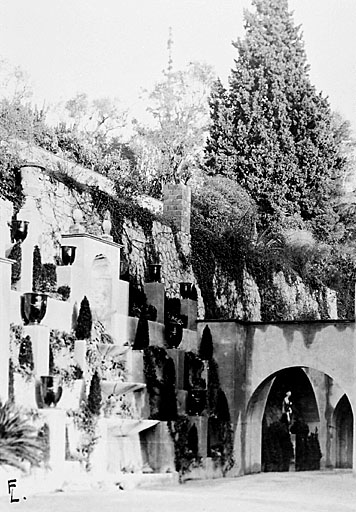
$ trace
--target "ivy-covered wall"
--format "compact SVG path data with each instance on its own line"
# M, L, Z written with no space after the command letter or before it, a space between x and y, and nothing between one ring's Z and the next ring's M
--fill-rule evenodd
M121 257L122 263L122 278L136 283L140 286L147 281L148 263L160 263L162 267L161 275L169 297L179 296L179 282L193 282L198 290L198 318L236 318L246 320L276 320L337 318L336 295L330 290L311 290L297 275L288 280L282 272L275 272L272 279L265 283L261 276L252 275L250 266L242 265L242 272L238 275L213 259L213 253L202 252L197 260L197 249L192 250L190 233L180 233L164 215L141 206L134 200L114 197L109 184L100 177L95 182L95 173L91 172L85 178L85 170L77 166L69 170L59 162L47 160L45 169L29 168L24 169L22 183L25 196L34 198L37 209L37 220L31 224L31 230L36 230L43 262L53 263L58 253L61 233L68 233L73 222L73 211L77 208L82 209L84 229L89 233L100 236L103 232L102 221L107 210L111 213L113 239L123 245ZM209 269L203 270L207 264Z

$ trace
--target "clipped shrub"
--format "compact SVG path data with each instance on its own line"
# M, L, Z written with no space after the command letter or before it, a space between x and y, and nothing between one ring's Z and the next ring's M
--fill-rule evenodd
M91 413L96 416L100 415L100 411L102 402L102 396L101 392L100 379L99 375L97 371L93 375L91 380L88 398L88 408Z
M19 352L19 356L18 358L20 367L24 369L27 369L32 371L34 368L34 362L33 357L32 344L30 336L27 335L21 342Z
M63 286L59 286L57 290L57 293L62 296L62 300L65 301L66 301L69 299L71 290L70 286L66 285L61 285Z
M149 327L147 318L143 315L141 315L138 322L136 332L134 343L132 347L132 349L137 350L142 350L148 347L150 339L149 338Z
M176 378L176 372L174 362L172 358L168 357L165 362L163 369L163 385L161 391L161 395L160 420L171 420L176 419L177 415L177 405L175 384Z
M92 322L92 316L90 308L89 301L85 295L81 303L79 313L75 330L75 332L77 339L86 339L90 338L91 334Z
M197 301L198 299L197 289L196 289L195 285L193 285L190 292L189 298L192 300Z
M41 278L40 288L42 292L55 292L57 285L57 280L56 265L50 263L46 263L42 265Z
M209 326L207 325L204 329L202 335L202 337L199 349L199 356L202 360L207 361L211 360L213 356L213 342L211 332Z
M53 350L50 344L49 349L49 375L53 375L55 370L54 357L53 352Z
M13 286L19 281L21 277L22 259L22 249L21 244L20 242L16 242L11 249L8 255L8 258L11 259L15 261L13 264L11 268L11 285Z
M41 292L42 270L42 263L41 254L39 246L35 245L33 252L33 262L32 285L32 291L35 292Z

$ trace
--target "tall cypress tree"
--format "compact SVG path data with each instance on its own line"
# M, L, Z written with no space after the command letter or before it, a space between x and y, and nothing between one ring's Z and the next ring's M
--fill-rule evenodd
M278 214L299 214L304 221L310 221L322 237L326 237L328 232L337 219L331 204L335 193L334 178L339 175L343 163L332 131L330 107L327 100L317 93L309 78L307 61L300 28L294 26L292 15L288 12L288 0L251 0L255 8L255 13L245 12L245 38L233 43L238 53L226 90L219 81L212 92L210 103L212 122L206 148L206 165L210 172L227 176L237 180L252 196L266 215L278 218Z

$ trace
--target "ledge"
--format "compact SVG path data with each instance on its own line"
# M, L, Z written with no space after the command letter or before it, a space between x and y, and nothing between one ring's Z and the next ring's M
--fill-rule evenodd
M268 325L289 325L312 324L326 325L335 324L354 324L355 320L332 319L318 320L298 320L264 321L248 321L237 319L231 318L233 319L198 319L196 323L235 323L246 326L253 325Z
M71 233L67 234L62 234L61 237L64 240L68 238L86 238L106 244L112 246L112 247L121 248L123 247L123 245L94 235L86 233Z

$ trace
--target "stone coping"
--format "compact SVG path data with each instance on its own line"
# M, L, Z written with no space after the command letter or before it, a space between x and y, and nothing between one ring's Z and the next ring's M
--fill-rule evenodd
M252 325L283 325L287 324L296 325L305 324L303 325L312 324L328 325L337 324L354 324L355 320L332 319L301 320L288 320L266 321L252 321L236 319L233 318L229 319L215 319L197 319L197 323L235 323L247 326Z
M68 233L66 234L62 234L61 237L64 240L70 238L87 238L96 241L118 248L123 248L123 245L101 237L94 235L86 233Z

